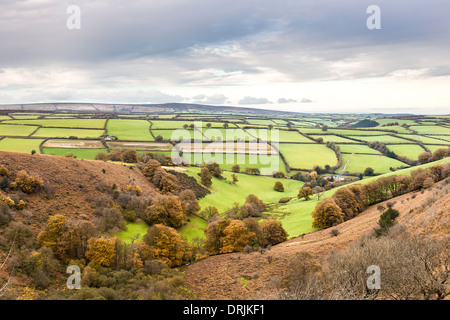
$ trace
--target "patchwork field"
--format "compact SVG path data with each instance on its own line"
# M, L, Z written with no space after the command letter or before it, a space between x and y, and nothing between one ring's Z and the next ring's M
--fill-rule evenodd
M362 153L380 155L382 154L378 151L371 148L366 145L362 144L338 144L339 148L340 146L341 153Z
M108 147L111 149L115 149L119 148L126 149L133 149L138 151L142 150L149 151L170 151L174 148L173 147L172 145L168 143L148 142L107 142Z
M12 138L3 138L0 142L0 150L29 153L33 150L34 150L39 153L39 148L40 144L45 140L39 139L32 139Z
M362 173L368 167L372 167L376 174L381 174L391 172L390 168L408 167L408 165L397 160L385 156L379 155L368 155L354 154L351 158L346 167L345 170L351 173ZM343 166L336 171L343 170L344 167L351 155L349 154L342 154L343 162Z
M82 138L97 138L104 134L104 130L88 129L83 129L61 128L40 128L32 135L33 137L54 138L69 138L73 137Z
M149 130L150 126L149 122L145 120L110 119L107 124L107 134L111 136L116 136L119 140L140 141L155 141L151 135Z
M44 148L84 148L88 149L90 148L99 149L104 148L104 145L98 140L81 140L61 139L51 139L46 141L43 145Z
M357 138L356 139L368 142L374 142L376 141L388 144L389 143L413 143L404 139L388 135L379 135L377 136L349 136L355 138Z
M183 159L187 161L187 163L199 165L210 162L215 162L219 163L221 168L230 172L233 165L238 164L243 172L246 167L257 168L261 171L262 174L271 174L275 171L281 171L286 173L286 166L279 155L265 156L261 156L245 154L216 154L213 156L204 155L200 153L193 153L189 154L183 154Z
M328 164L328 165L332 166L337 163L337 159L334 151L321 144L288 144L280 143L279 146L280 152L283 154L291 168L308 169L312 169L316 165L324 166Z
M323 138L324 142L330 142L343 143L341 142L351 143L355 142L355 141L338 136L334 135L310 135L311 137L315 139L319 138Z
M446 135L450 135L450 127L434 126L411 126L410 129L411 129L418 132L419 134L423 134Z
M0 124L0 136L24 136L22 137L28 136L35 131L38 127L36 126L13 125L12 125Z
M9 120L3 121L3 123L12 124L38 125L45 127L52 127L73 128L80 128L89 129L87 128L96 129L103 129L106 121L105 119L38 119L34 120Z
M265 143L251 142L247 143L243 142L222 142L200 143L186 143L182 142L177 145L177 148L185 153L206 153L217 154L222 153L229 154L227 153L244 154L277 154L277 151L270 146L269 144Z
M426 152L421 146L408 144L409 145L387 145L388 149L392 151L398 155L407 157L408 158L413 160L417 160L419 155L425 152Z

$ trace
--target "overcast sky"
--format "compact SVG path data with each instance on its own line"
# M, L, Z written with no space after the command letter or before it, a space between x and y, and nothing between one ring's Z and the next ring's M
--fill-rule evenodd
M304 112L321 112L450 113L450 0L415 1L411 0L271 0L4 0L0 0L0 103L63 102L150 103L178 102L252 107ZM381 8L381 29L369 30L365 24L370 15L366 11L371 4ZM77 5L80 9L80 29L69 30L67 20L74 22L72 14L67 12L68 5Z

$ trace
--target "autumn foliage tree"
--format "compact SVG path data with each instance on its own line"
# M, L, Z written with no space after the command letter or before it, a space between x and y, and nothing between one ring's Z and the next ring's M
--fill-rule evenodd
M221 238L222 246L219 253L227 253L243 251L246 246L253 246L257 241L256 235L247 228L242 220L232 220L229 225L224 228L223 233L224 236Z
M312 214L314 220L312 224L314 228L326 228L342 223L344 220L344 214L339 206L338 206L333 198L329 198L321 201L322 202L317 203L315 209Z
M200 178L201 176L201 182L205 187L210 188L212 185L212 177L211 173L206 166L201 169Z
M173 267L184 265L192 260L192 245L187 242L175 229L160 224L156 224L148 229L148 231L144 237L144 241L147 246L152 260L161 260L167 263L168 266Z
M116 237L112 238L107 238L101 237L99 238L93 238L89 239L88 243L88 247L86 253L86 258L104 267L111 267L115 261L116 253L116 241L120 241L120 239Z
M260 244L264 246L269 245L274 245L282 242L287 240L288 234L284 229L280 221L274 220L266 220L261 223L260 229L261 227L261 235L263 243Z
M275 181L274 190L280 192L284 192L284 187L282 183L283 182L277 181L276 183Z
M153 200L152 204L146 209L145 216L144 220L150 225L159 224L163 224L172 227L176 228L182 226L185 222L185 210L180 200L177 196L171 195L162 195Z
M307 201L308 200L310 200L310 196L314 195L313 194L313 192L311 188L309 187L302 187L304 188L300 189L297 197L300 199L303 198Z

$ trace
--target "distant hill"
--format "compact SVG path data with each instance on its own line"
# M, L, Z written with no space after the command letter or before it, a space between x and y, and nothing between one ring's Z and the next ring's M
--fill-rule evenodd
M379 125L379 123L375 121L367 119L365 119L356 123L349 127L352 128L366 128L375 127Z

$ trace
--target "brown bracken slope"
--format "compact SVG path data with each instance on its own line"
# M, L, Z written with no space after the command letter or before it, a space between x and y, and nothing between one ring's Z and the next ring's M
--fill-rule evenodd
M97 198L105 195L100 189L103 185L111 187L114 183L119 190L130 184L135 184L140 186L143 192L149 195L156 193L153 187L137 168L108 162L59 157L55 156L0 151L0 166L5 166L13 176L21 170L25 170L28 174L41 178L53 191L50 197L43 190L26 196L27 207L21 211L17 210L15 219L21 221L26 213L31 214L31 227L36 231L41 230L50 215L63 214L70 218L91 220L93 212L92 203Z
M289 262L298 252L307 251L317 258L322 258L333 250L342 250L365 234L372 232L381 214L374 205L356 217L335 227L340 232L337 237L331 235L330 229L323 230L295 238L275 246L263 253L257 252L247 253L236 253L213 256L189 266L186 271L186 280L192 292L196 294L199 299L269 299L274 298L285 268ZM450 233L450 198L449 185L442 182L422 193L417 192L414 197L409 193L389 201L396 201L394 208L400 211L400 215L397 221L407 227L414 233L435 235L446 234Z

